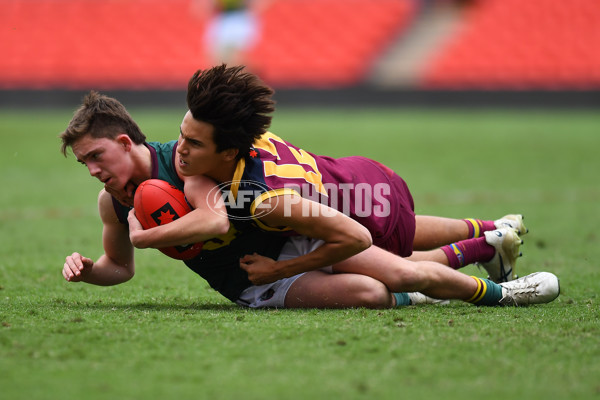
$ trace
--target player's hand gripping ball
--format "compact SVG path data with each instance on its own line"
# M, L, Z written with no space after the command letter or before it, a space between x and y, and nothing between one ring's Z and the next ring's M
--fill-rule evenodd
M134 207L137 218L144 229L147 229L169 223L183 216L192 210L185 199L184 193L167 182L156 179L151 179L141 183L136 190L134 198ZM180 260L188 260L197 256L202 250L203 243L195 243L197 244L185 245L157 249L163 253L172 258Z

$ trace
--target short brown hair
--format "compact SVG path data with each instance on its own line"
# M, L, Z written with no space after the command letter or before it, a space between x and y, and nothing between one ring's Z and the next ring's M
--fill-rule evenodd
M188 82L187 105L194 119L211 124L214 128L213 139L216 145L217 153L234 147L239 150L238 157L243 157L248 153L254 141L264 134L270 125L272 118L269 114L275 111L275 103L272 97L274 91L260 80L256 75L243 71L244 66L227 67L226 63L206 70L198 70Z
M141 144L146 141L146 137L141 131L139 127L125 108L118 100L101 94L95 91L91 91L84 97L82 105L76 111L66 130L59 135L62 141L61 151L66 157L67 153L67 148L72 146L77 140L88 134L95 138L107 138L114 139L118 135L124 133L128 135L134 143Z

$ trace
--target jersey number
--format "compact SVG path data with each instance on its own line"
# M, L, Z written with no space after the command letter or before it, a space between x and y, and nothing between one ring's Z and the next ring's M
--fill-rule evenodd
M302 149L298 150L288 146L274 135L268 140L278 142L284 145L284 148L288 150L298 164L278 164L272 161L264 161L264 168L265 176L276 176L284 178L302 179L311 184L322 194L328 196L322 181L322 175L317 167L316 160L309 154ZM273 146L269 146L269 149L265 149L275 156L281 159L279 152L273 142ZM313 171L307 171L303 165L308 165Z

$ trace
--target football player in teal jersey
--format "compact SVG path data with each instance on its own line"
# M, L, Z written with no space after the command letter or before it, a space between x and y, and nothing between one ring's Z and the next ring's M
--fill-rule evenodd
M213 179L229 200L227 210L231 220L251 220L264 231L300 235L320 242L299 257L277 260L256 254L243 257L242 265L255 285L266 284L303 273L302 282L309 283L321 275L311 273L324 268L331 272L365 274L383 283L394 292L420 292L437 299L458 299L481 305L524 304L552 301L559 293L558 279L552 273L537 273L514 281L512 269L521 242L515 230L524 229L519 215L495 221L460 220L432 217L415 217L411 195L404 181L391 170L375 161L360 157L337 159L315 155L292 145L268 131L274 109L273 91L254 75L243 71L243 67L228 68L222 65L195 74L189 81L187 99L189 109L180 127L177 168L182 176L204 175ZM454 269L476 261L488 264L488 271L499 283L465 275ZM412 253L416 249L433 251ZM529 294L521 297L521 288ZM139 231L142 236L152 233Z
M114 285L128 281L135 275L134 244L139 247L165 247L204 241L204 247L199 256L184 262L187 266L205 279L214 288L233 302L248 307L356 307L380 308L429 301L425 296L415 293L391 293L384 284L368 276L357 274L332 274L321 272L318 280L298 280L299 276L292 276L267 285L255 286L248 279L246 271L240 268L240 258L256 252L271 259L292 258L306 251L307 241L295 240L261 231L242 223L230 224L225 210L207 194L216 187L211 179L201 176L182 177L176 170L175 165L179 157L176 140L167 143L147 142L145 136L122 105L116 100L92 91L72 118L67 129L61 134L63 155L70 147L79 162L87 168L92 176L101 181L106 187L99 192L98 205L103 226L102 237L104 254L95 260L76 252L66 257L61 273L68 282L85 282L97 285ZM157 239L152 237L153 231L138 231L139 223L130 210L136 185L150 178L162 179L185 191L187 199L195 208L192 212L165 226L167 234ZM201 223L187 224L190 219Z

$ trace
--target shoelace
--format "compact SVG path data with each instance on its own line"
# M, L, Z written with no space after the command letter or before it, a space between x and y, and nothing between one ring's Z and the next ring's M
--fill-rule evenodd
M517 283L514 287L503 287L506 289L506 293L500 301L501 304L512 304L517 306L523 304L530 304L529 299L537 294L537 288L540 284L531 284L527 282ZM518 301L519 300L527 299L527 301L523 303Z

